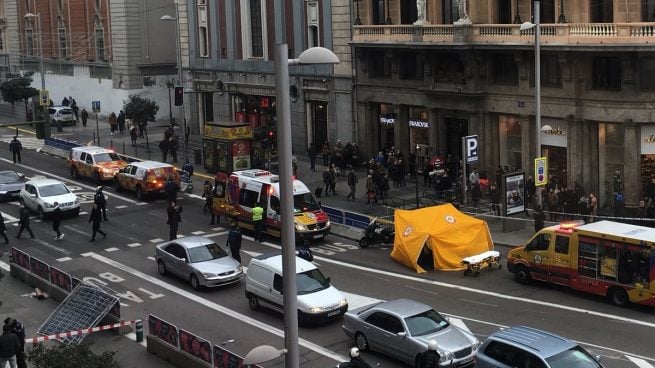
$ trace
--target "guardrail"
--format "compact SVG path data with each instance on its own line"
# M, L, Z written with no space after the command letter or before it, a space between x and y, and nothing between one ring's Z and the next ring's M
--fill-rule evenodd
M69 151L73 148L83 146L76 141L73 141L65 140L54 138L45 138L44 141L45 145L64 150Z

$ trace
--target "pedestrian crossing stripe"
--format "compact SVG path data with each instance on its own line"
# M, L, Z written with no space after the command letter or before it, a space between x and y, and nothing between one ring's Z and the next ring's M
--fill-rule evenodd
M626 354L626 358L636 365L640 368L652 368L655 367L646 361L646 360L639 358L627 355Z
M114 252L119 250L119 248L113 247L109 248L106 248L105 251L108 252Z
M137 242L138 243L132 243L126 245L131 248L142 246L142 244Z
M156 243L154 244L158 243L163 242L163 239L159 238L155 238L157 239L151 239L150 242L152 243Z
M19 136L18 138L21 143L22 149L36 150L44 146L44 140L33 137ZM5 136L0 137L0 142L9 143L13 140L13 135L9 136L11 137Z

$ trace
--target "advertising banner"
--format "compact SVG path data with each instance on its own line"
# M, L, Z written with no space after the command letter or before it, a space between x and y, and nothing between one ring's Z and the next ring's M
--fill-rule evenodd
M158 338L176 348L179 348L178 339L178 331L177 327L163 320L158 318L153 315L149 315L148 320L149 330L149 334Z
M208 341L193 334L187 331L180 329L179 332L179 344L181 350L208 363L212 363L212 356L211 345Z
M30 271L30 257L27 253L23 252L16 248L12 247L12 259L14 264L22 268L27 271Z
M214 363L213 368L244 368L243 362L243 358L227 350L220 346L214 345L213 349L214 359L213 358ZM261 366L257 365L252 365L248 367L261 368Z
M70 275L54 267L50 267L50 279L52 284L68 292L72 291L72 280Z
M233 166L234 170L242 170L250 168L250 142L246 141L239 141L232 144L232 152Z
M34 257L30 257L30 269L32 273L49 282L50 280L50 266L44 262Z
M518 172L516 173L508 174L504 175L505 193L506 208L505 215L509 216L517 213L521 213L525 211L524 190L525 176L524 172Z

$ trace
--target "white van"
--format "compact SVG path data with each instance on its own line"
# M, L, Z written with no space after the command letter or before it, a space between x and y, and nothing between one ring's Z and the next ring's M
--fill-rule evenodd
M324 276L315 265L300 258L296 257L296 265L298 313L299 325L328 321L341 318L348 308L348 304L344 295L330 284L330 278ZM247 274L245 286L245 294L249 301L250 308L256 310L263 306L283 313L283 300L282 255L278 252L265 254L252 258L247 269Z

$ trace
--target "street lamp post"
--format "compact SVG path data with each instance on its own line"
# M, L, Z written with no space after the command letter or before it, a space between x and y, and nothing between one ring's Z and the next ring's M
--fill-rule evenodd
M354 24L356 25L360 25L362 24L360 16L359 7L359 1L361 0L352 0L355 2L356 6L356 18Z
M182 78L182 68L181 45L180 35L179 14L179 7L178 3L175 3L176 18L169 15L164 15L159 19L166 21L175 21L176 27L176 32L177 40L176 45L177 57L177 61L178 83L180 87L185 87ZM183 133L186 134L187 128L187 124L185 116L185 111L184 98L180 109L181 115L181 120L183 123ZM187 157L187 144L186 139L183 140L184 154L184 159L186 163Z
M37 29L39 36L39 48L38 46L39 53L40 63L41 85L41 89L45 92L45 75L44 68L43 53L43 49L42 45L43 41L40 13L28 13L23 16L26 18L37 18Z
M414 170L415 184L416 204L416 208L420 208L419 197L419 181L417 173L417 169L416 164ZM418 156L420 148L420 144L416 144L415 151L414 153L416 158L415 161L417 160L419 156Z
M277 138L279 165L281 217L281 234L283 277L283 296L286 358L285 363L285 368L299 368L299 362L297 299L294 213L293 204L292 150L289 78L289 65L313 64L335 64L340 62L333 52L325 48L319 47L312 47L301 53L298 59L288 59L288 47L286 43L275 44L274 55L276 86L276 100Z
M541 145L541 132L542 128L541 123L541 82L540 59L540 0L533 0L534 23L527 22L521 23L520 30L522 31L534 28L535 40L535 108L536 156L538 158L542 156ZM542 194L540 189L538 187L537 194L537 204L542 206Z

